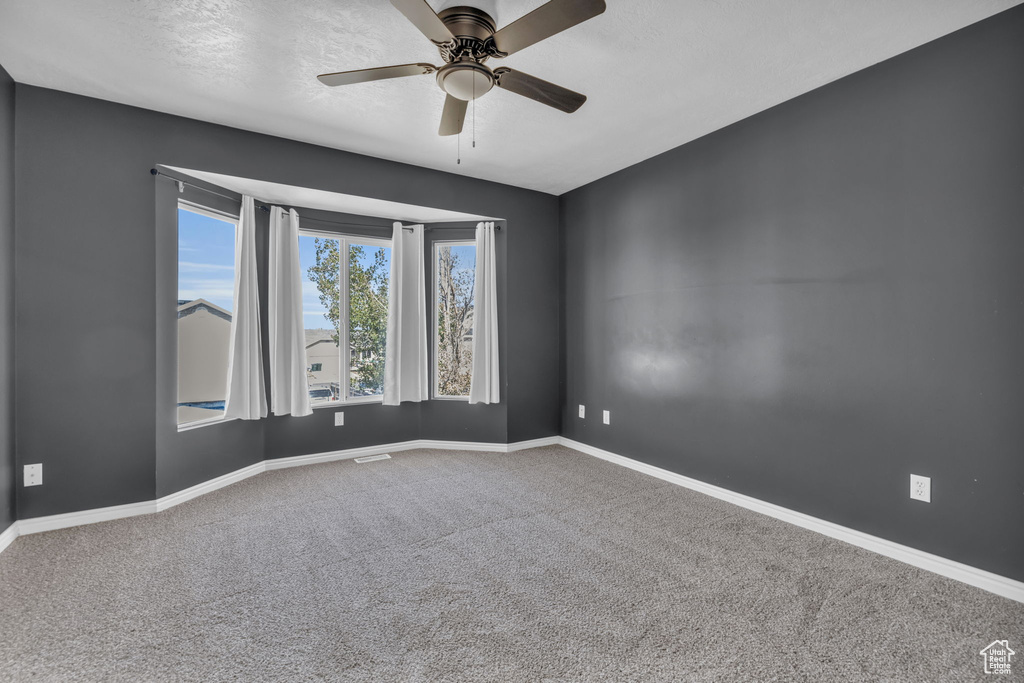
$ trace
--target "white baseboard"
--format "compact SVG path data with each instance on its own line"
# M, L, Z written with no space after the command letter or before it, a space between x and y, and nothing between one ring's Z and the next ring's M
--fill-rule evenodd
M562 437L558 436L553 436L508 444L506 452L514 452L520 450L555 445L560 445L562 442Z
M263 463L267 471L272 470L360 457L419 449L456 450L507 453L540 446L559 445L561 437L553 436L508 444L501 443L430 440L422 439L320 453L267 460Z
M488 452L507 453L532 448L560 444L561 436L551 436L531 440L511 443L507 444L493 443L428 440L422 440L417 447L444 450L468 450Z
M13 521L0 535L0 552L3 552L19 535L19 525L17 521Z
M415 448L426 448L440 450L457 450L491 452L508 452L508 444L495 443L454 441L435 440L420 440Z
M60 514L29 518L18 520L18 536L26 535L76 526L153 513L157 511L156 501L146 501L141 502Z
M393 452L399 452L423 447L418 439L404 442L346 449L335 451L282 458L277 458L264 461L266 471L334 461L339 460Z
M435 449L498 452L507 452L544 445L558 444L560 437L555 436L511 444L425 440L416 440L268 460L257 463L160 498L156 500L18 520L0 535L0 553L19 536L106 521L161 511L266 471L373 455L419 449Z
M250 477L265 472L265 461L263 461L229 473L160 498L155 501L155 511L161 511Z
M559 436L559 443L569 448L708 495L745 508L848 543L934 573L962 582L1024 604L1024 583L865 533L687 477L579 442Z

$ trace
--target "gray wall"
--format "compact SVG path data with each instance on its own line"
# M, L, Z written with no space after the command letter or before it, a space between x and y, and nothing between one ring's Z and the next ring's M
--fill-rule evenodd
M565 343L564 435L710 483L1016 579L1024 579L1024 374L1024 6L960 31L563 196ZM933 502L928 505L908 498L910 473L932 476ZM600 410L611 409L612 425L601 425ZM587 404L588 419L575 417L578 403Z
M23 491L18 503L19 517L29 517L148 500L259 460L420 437L419 410L369 405L349 408L345 428L333 428L328 410L307 418L276 418L260 423L230 423L177 434L165 409L157 421L157 379L166 386L168 348L158 347L157 282L166 282L167 232L161 232L160 250L155 227L159 184L147 170L163 164L506 218L505 245L509 268L523 273L515 283L517 304L505 311L507 383L500 406L453 404L439 408L443 422L432 421L428 438L503 441L511 431L509 422L537 409L518 404L558 393L558 318L551 299L558 296L558 199L553 196L19 84L16 166L19 215L16 252L19 263L17 344L19 463L44 462L46 484ZM550 413L530 425L517 424L515 433L523 440L557 433L557 405L542 398ZM533 357L533 345L541 345L548 357ZM532 341L525 351L516 347L526 338Z
M0 352L0 533L15 520L15 444L14 423L15 417L14 382L15 286L14 275L15 187L14 164L15 116L15 83L0 65L0 260Z

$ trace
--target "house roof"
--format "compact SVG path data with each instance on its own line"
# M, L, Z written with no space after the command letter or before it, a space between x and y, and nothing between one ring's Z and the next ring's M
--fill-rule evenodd
M315 343L322 341L333 341L335 330L331 329L305 329L305 343L307 348Z
M181 319L197 312L207 311L218 317L230 322L232 318L231 312L202 298L191 300L178 300L177 318Z

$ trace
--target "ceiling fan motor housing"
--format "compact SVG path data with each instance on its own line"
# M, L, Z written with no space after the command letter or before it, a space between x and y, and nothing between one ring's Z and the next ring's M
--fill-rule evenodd
M437 15L456 39L467 39L474 40L482 44L495 33L496 27L494 19L484 11L473 7L465 6L455 6L441 11Z
M451 96L464 101L471 101L488 92L495 84L494 73L482 63L489 57L488 43L497 28L493 18L482 10L467 6L455 6L441 11L438 16L455 38L455 44L440 46L441 55L446 64L439 69L436 77L438 85Z

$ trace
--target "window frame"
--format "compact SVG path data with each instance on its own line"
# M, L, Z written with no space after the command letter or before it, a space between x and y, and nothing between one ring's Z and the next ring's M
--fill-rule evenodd
M352 397L348 395L351 379L351 358L349 352L349 307L350 299L348 251L350 245L354 244L378 248L393 249L392 240L388 238L334 232L300 227L298 236L338 240L339 247L339 301L345 303L340 308L338 353L339 357L339 370L344 369L339 381L340 399L311 405L312 409L336 408L340 406L366 404L383 403L383 394L376 395ZM389 298L391 294L390 272L389 274ZM304 281L307 274L303 273Z
M438 319L437 308L438 310L439 279L437 269L439 247L468 246L476 247L476 239L468 238L463 239L440 239L431 241L431 266L430 270L432 283L431 287L432 299L429 309L432 313L431 332L432 336L431 343L432 362L431 373L431 386L430 395L432 400L453 401L469 401L469 395L440 395L438 385L439 353L438 344L439 340Z
M236 231L236 241L237 239L237 233L239 216L205 206L189 200L183 199L177 199L177 208L186 210L206 216L206 217L231 223L234 227Z
M234 240L237 246L239 216L223 211L211 208L190 200L178 198L176 202L175 213L176 243L175 272L175 301L179 300L177 295L180 285L180 236L178 229L179 211L184 210L231 224L234 230ZM202 427L233 421L235 417L225 417L226 409L218 416L213 416L176 424L178 432L186 431ZM175 415L176 421L179 399L179 389L178 378L180 374L180 353L175 353ZM180 344L179 330L175 326L175 333L176 337L175 348ZM233 299L231 312L234 317L235 302ZM232 263L233 267L237 269L237 263Z

